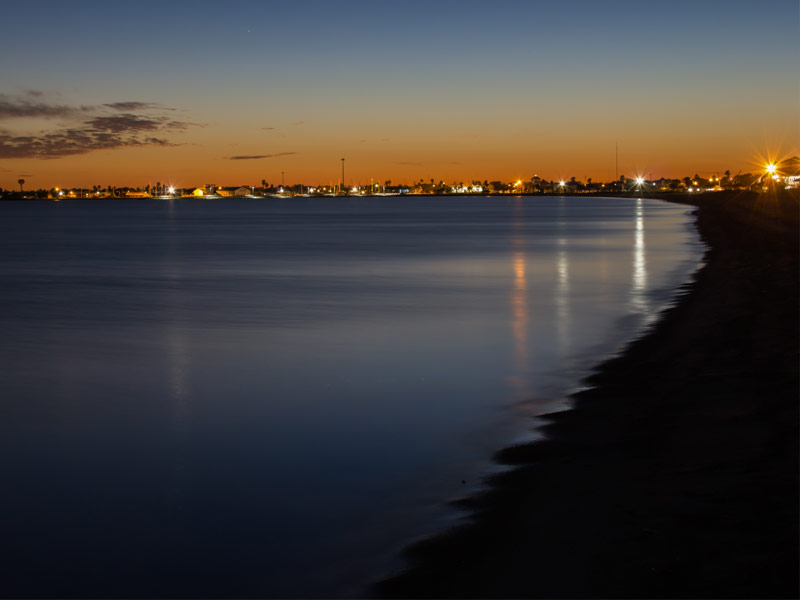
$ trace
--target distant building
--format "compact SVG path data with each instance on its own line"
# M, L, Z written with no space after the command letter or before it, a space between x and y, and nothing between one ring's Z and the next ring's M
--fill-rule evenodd
M787 189L796 189L800 188L800 157L794 156L784 160L778 166L778 171L783 174L783 182Z
M783 182L787 189L796 189L800 188L800 157L794 156L780 162L778 166L778 173L783 174Z
M251 194L251 188L242 186L243 187L220 187L216 189L216 194L223 197L245 197Z

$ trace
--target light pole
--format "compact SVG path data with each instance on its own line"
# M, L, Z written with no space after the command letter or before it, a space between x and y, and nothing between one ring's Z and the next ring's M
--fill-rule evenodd
M345 182L344 171L345 158L341 158L341 163L342 171L341 180L340 191L346 194L346 192L344 186Z

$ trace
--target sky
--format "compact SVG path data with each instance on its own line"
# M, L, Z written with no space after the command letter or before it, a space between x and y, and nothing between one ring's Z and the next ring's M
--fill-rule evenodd
M31 188L146 185L157 181L179 187L279 183L336 184L344 157L346 184L392 181L545 178L614 179L616 150L620 174L675 177L755 170L760 157L797 154L800 135L800 4L795 0L740 1L526 0L283 1L199 0L117 2L31 0L4 6L0 59L0 188L16 188L19 177Z

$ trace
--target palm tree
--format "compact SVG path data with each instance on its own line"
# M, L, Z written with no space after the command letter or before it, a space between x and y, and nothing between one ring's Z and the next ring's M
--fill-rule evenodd
M19 180L18 178L18 183L20 186L20 191L22 194L23 190L23 186L25 182L25 180L21 178Z

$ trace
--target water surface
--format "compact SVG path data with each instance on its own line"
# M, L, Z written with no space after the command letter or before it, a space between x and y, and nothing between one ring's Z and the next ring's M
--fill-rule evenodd
M396 552L413 537L434 531L452 517L442 502L476 487L493 451L530 433L533 415L562 406L563 398L598 357L614 351L652 318L698 263L699 248L685 208L646 199L532 198L409 198L31 202L0 204L0 477L0 552L4 565L3 594L14 596L188 596L195 597L352 595L380 571L395 567Z

